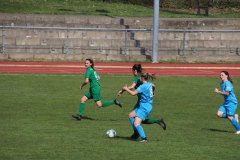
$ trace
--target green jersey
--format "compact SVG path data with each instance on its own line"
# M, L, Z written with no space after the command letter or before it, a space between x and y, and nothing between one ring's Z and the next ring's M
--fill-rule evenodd
M136 84L135 89L137 89L142 83L140 80L140 76L136 76L134 79L134 83ZM138 104L140 99L140 95L138 94L137 93L138 99L137 105Z
M92 88L96 86L100 86L99 85L98 73L91 67L89 67L86 69L85 78L88 78L90 83L90 87Z
M140 76L136 76L134 79L134 83L136 84L135 89L137 89L142 83L140 80Z

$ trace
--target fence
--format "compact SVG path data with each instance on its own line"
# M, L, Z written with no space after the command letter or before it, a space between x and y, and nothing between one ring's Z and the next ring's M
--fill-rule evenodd
M101 54L103 49L107 49L118 48L115 54L136 54L134 55L143 54L151 51L152 41L152 29L120 29L98 28L77 28L55 27L36 27L14 26L0 26L2 31L1 38L2 42L1 49L1 53L20 53L25 52L27 48L33 53L43 52L44 53L55 53L54 50L59 49L65 54L73 54L73 49L79 48L80 51L83 47L87 50L97 49ZM223 51L232 55L239 55L238 47L240 46L240 30L199 30L177 29L159 29L159 51L166 52L165 54L179 55L183 56L186 55L186 51L193 53L196 53L201 51L213 53ZM134 53L129 50L132 48L138 49ZM45 49L49 49L50 46L50 52L42 51ZM19 51L22 46L25 51ZM43 49L40 51L36 51L36 49ZM48 41L52 42L47 45L46 45ZM86 33L90 35L87 38ZM113 52L108 53L113 55ZM93 43L99 43L96 45Z

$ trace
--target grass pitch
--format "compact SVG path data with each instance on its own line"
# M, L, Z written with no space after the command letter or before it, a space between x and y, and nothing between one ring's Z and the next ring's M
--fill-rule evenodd
M117 98L123 105L123 109L113 105L105 108L98 109L93 100L87 102L84 114L84 119L81 121L77 121L70 116L77 113L79 105L79 100L90 86L85 86L82 92L79 88L84 79L84 75L78 75L22 74L0 74L0 106L1 110L0 115L0 159L8 160L45 159L82 159L86 160L99 159L121 159L125 160L134 159L142 160L147 159L155 160L164 159L176 159L180 160L193 159L240 159L238 151L239 143L239 135L234 134L235 130L228 120L217 118L216 115L217 110L223 101L223 97L214 93L214 88L219 86L220 81L219 77L159 77L154 82L156 85L156 94L154 98L154 109L148 118L164 118L167 125L167 130L165 131L157 124L143 125L149 141L148 143L141 143L130 140L129 137L132 133L132 129L128 120L128 114L133 108L137 98L125 93L120 97L117 97L117 93L125 83L130 85L133 80L133 76L113 75L101 75L102 100L111 100ZM105 136L106 131L112 127L117 133L117 138L110 139ZM236 95L240 98L240 77L235 77L236 82L234 86Z

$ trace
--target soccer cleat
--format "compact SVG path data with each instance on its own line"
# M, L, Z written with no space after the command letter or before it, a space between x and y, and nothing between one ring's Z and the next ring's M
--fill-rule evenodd
M78 114L77 115L73 115L71 116L77 120L81 120L82 118L82 116Z
M136 130L134 130L134 132L130 138L135 140L138 139L139 135L138 131Z
M240 134L240 131L236 131L235 134Z
M141 142L148 142L147 138L142 138L138 141Z
M114 101L115 104L121 107L122 107L121 103L116 99Z
M238 114L235 114L235 119L239 124Z
M158 121L158 123L165 131L166 129L166 125L163 119L161 117Z

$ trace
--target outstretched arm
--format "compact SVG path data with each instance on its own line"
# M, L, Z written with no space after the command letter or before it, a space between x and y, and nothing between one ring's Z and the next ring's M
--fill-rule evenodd
M128 87L129 90L133 89L134 87L135 89L136 84L133 82L131 86ZM125 91L123 89L118 92L118 96L122 96L120 95Z
M137 95L138 93L135 89L135 91L130 90L127 86L126 84L125 86L121 89L126 91L133 96Z

